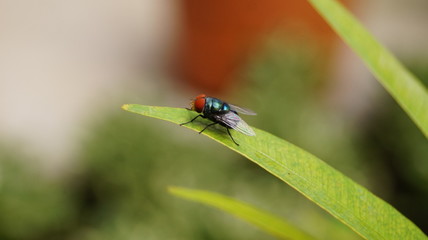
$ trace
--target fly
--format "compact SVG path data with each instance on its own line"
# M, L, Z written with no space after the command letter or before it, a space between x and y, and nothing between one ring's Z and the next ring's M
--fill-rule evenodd
M246 135L250 136L254 136L256 135L254 131L247 123L242 120L238 114L238 112L243 114L250 115L256 115L256 113L248 109L242 108L225 102L217 98L209 97L204 94L199 94L196 98L192 100L190 110L200 113L190 121L180 124L180 126L190 123L197 119L198 117L207 118L213 122L204 127L199 133L199 134L206 130L207 128L217 124L219 124L227 129L228 134L234 143L238 146L240 145L233 139L229 129L233 129Z

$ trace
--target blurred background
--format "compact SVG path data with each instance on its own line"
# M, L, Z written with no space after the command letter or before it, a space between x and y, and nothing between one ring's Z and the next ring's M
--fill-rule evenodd
M248 123L287 140L311 152L388 202L428 233L428 144L425 138L403 111L378 83L358 58L330 29L306 1L278 0L257 1L137 0L118 1L94 0L60 1L0 0L0 239L274 239L254 227L222 212L173 197L165 191L171 185L215 191L234 197L281 216L320 239L359 239L358 235L291 188L244 158L198 134L168 123L128 113L119 108L126 103L187 107L191 98L200 93L206 93L254 110L258 116L245 118ZM353 1L343 2L382 43L394 52L412 72L428 86L428 28L428 2L424 0L397 0Z

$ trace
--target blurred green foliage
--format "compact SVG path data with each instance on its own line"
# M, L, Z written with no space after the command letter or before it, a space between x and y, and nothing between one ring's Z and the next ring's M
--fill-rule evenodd
M32 160L19 154L17 150L12 152L13 149L0 148L0 239L47 239L59 237L67 232L71 227L74 218L76 214L72 195L70 195L69 189L65 188L59 183L48 179L39 172L25 164L23 160L30 161Z
M320 239L360 239L351 230L282 182L238 155L203 137L172 125L121 111L119 106L114 106L112 112L98 117L86 139L82 143L81 153L78 159L82 172L61 182L45 178L25 162L32 160L11 149L0 151L0 239L251 239L273 239L268 235L249 225L221 212L175 198L166 192L167 186L172 185L211 190L242 200L260 208L280 215ZM385 96L385 102L368 125L360 126L346 122L335 112L324 105L322 87L326 80L321 65L323 55L314 47L281 43L273 41L243 70L251 85L246 89L236 90L235 101L230 101L259 112L257 117L245 119L249 123L288 140L316 155L395 206L426 232L428 211L427 167L428 149L426 140L406 115L389 96ZM421 79L428 79L428 73L421 71Z

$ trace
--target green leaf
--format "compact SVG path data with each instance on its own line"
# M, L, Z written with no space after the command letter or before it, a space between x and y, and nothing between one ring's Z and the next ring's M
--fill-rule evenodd
M363 187L357 184L313 155L286 141L261 130L254 128L256 136L247 136L231 130L233 136L240 146L236 146L231 140L224 129L212 127L207 129L203 134L226 146L249 159L285 182L354 230L363 237L369 239L426 239L424 233L409 220L390 205L377 197ZM139 114L172 122L178 124L186 122L196 116L195 112L184 109L163 107L146 106L134 104L123 105L124 110ZM209 121L205 120L197 121L183 126L199 132Z
M291 224L278 217L258 209L250 205L228 197L224 196L220 194L206 191L188 189L179 187L169 187L169 192L175 195L183 198L215 207L236 216L257 226L266 232L281 239L315 239Z
M428 92L425 86L412 74L385 48L344 8L340 3L335 0L308 0L312 5L345 42L356 52L380 82L402 107L421 130L426 137L428 137Z

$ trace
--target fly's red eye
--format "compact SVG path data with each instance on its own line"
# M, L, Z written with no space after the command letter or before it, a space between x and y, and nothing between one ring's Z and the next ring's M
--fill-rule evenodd
M206 95L205 94L201 94L199 95L195 98L193 106L193 110L194 110L199 113L203 111L205 104L206 100L205 99Z
M199 95L195 97L195 100L202 98L205 98L206 96L206 94L199 94Z

